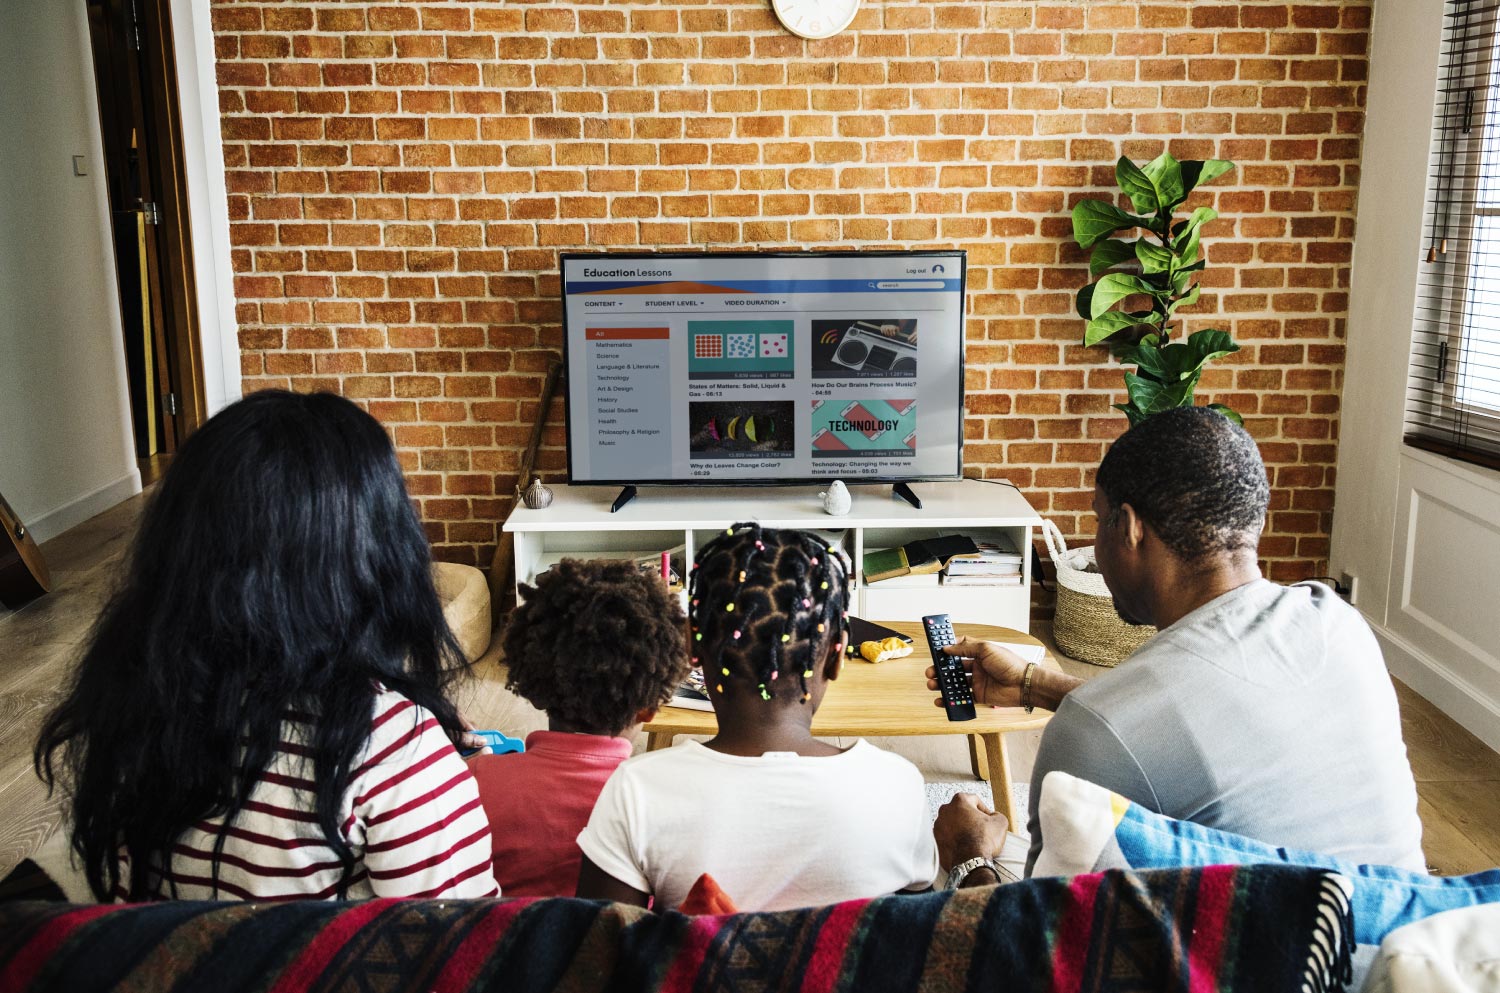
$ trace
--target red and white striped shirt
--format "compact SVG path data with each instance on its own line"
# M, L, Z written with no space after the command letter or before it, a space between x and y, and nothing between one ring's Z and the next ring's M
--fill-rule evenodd
M382 687L376 697L370 738L354 765L343 803L342 836L356 855L347 895L351 899L378 897L451 898L499 896L492 870L490 832L474 778L433 715L399 693ZM162 898L275 900L335 898L342 867L315 820L311 763L298 722L283 725L281 745L244 808L225 831L221 817L199 822L184 833L172 849L169 870L157 878L156 892ZM221 830L227 834L220 856L217 894L213 888L212 865L215 843ZM122 877L128 880L128 866L122 864Z

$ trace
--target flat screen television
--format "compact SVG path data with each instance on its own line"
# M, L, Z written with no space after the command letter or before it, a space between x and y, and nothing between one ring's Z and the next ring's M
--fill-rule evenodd
M646 483L759 484L824 481L895 482L959 478L962 468L964 316L966 257L963 251L887 252L564 254L561 258L569 479L574 483L629 485Z

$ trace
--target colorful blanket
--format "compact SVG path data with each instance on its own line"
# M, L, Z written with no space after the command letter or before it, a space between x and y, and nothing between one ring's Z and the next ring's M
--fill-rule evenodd
M915 896L896 896L795 911L696 918L579 900L314 902L283 904L164 903L131 907L27 903L0 904L0 991L231 993L481 991L590 991L871 993L1026 990L1087 993L1340 990L1346 980L1350 929L1346 885L1338 875L1282 865L1139 873L1117 872Z
M1356 943L1378 947L1390 931L1448 910L1500 902L1500 868L1458 877L1440 877L1387 866L1355 864L1308 851L1268 845L1250 838L1158 814L1100 786L1059 771L1051 771L1044 781L1039 810L1043 847L1034 867L1034 874L1064 876L1115 869L1142 871L1158 868L1261 863L1281 863L1322 868L1341 875L1351 883Z

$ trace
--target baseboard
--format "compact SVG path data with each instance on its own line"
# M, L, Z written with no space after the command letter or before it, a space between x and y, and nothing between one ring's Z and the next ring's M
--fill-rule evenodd
M41 543L119 504L142 490L141 477L138 469L132 468L127 474L97 489L31 520L28 524L35 540Z
M1400 636L1383 627L1371 624L1380 643L1387 666L1392 675L1433 704L1495 751L1500 752L1500 706L1488 699L1468 682Z

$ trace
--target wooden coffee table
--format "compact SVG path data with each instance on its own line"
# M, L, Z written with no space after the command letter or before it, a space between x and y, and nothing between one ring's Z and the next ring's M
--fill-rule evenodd
M933 705L936 693L926 688L924 672L931 660L920 622L880 622L914 638L913 655L876 665L860 659L847 659L840 677L830 685L812 724L812 732L819 737L874 736L967 735L974 775L990 781L997 807L1015 825L1025 824L1025 813L1013 810L1010 768L1003 735L1043 728L1052 714L1038 710L1029 715L1020 708L993 708L980 705L974 721L949 722L943 710ZM669 746L677 734L710 735L718 733L713 713L667 706L642 729L648 733L648 751ZM1025 633L1008 628L964 623L957 625L960 635L983 640L1041 645L1040 641ZM1061 669L1049 652L1040 664L1051 669Z

